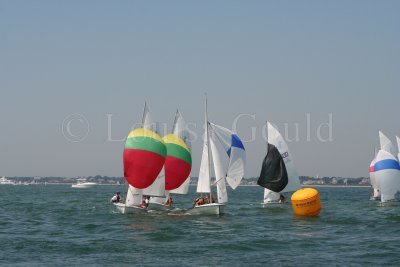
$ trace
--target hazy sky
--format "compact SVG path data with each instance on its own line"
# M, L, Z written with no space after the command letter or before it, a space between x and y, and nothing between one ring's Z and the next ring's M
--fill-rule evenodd
M400 90L400 1L6 1L0 0L0 176L78 176L101 175L122 176L123 139L134 124L141 121L144 100L148 101L153 119L168 124L171 129L176 108L180 109L186 121L197 125L197 133L202 133L204 92L208 93L210 121L230 128L235 118L242 114L238 121L238 134L245 140L251 139L252 126L255 130L255 140L245 143L248 157L247 176L258 176L266 148L261 129L266 120L274 122L283 130L287 122L289 139L294 139L296 122L299 129L299 140L288 143L300 175L366 176L374 147L378 142L378 129L382 130L395 142L394 135L400 135L399 113ZM318 140L317 132L319 124L328 122L332 113L332 141L324 142ZM193 176L198 174L202 141L198 139L193 145ZM321 127L322 139L328 140L328 125ZM70 142L69 138L84 139L79 142ZM307 117L311 123L307 137ZM86 137L86 121L90 127Z

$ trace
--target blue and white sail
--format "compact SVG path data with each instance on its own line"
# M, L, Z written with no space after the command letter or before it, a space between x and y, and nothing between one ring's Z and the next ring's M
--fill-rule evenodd
M394 147L392 142L386 135L379 131L380 149L375 159L374 170L374 178L376 186L378 190L381 194L381 202L386 202L395 200L396 193L400 191L400 169L398 159L394 155Z
M210 123L210 128L213 132L221 145L226 152L229 158L229 162L226 174L226 179L229 185L232 189L236 189L240 183L244 175L246 162L246 152L243 143L237 134L228 129L218 125Z
M374 173L375 179L378 183L378 188L381 194L381 202L386 202L395 200L396 193L400 191L400 166L398 161L392 154L385 150L381 149L378 153L375 160L374 169Z
M400 162L400 139L397 135L396 137L397 144L398 150L398 152L397 157Z

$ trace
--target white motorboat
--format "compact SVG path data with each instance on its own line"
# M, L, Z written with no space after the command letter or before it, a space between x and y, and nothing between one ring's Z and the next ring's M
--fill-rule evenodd
M98 184L94 182L89 182L85 180L87 179L78 179L76 184L74 184L70 187L75 188L89 188L94 187Z
M0 178L0 185L14 185L15 183L15 182L10 180L3 176L3 177Z

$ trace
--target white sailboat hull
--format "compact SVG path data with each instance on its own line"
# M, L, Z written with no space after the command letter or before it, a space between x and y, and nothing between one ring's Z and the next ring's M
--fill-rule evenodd
M267 201L269 202L261 203L260 203L263 208L264 208L277 205L278 204L285 204L278 201Z
M123 203L113 203L114 205L117 209L119 211L123 214L140 213L144 212L146 211L146 207L138 206L127 206Z
M381 203L385 203L396 202L398 201L395 196L395 194L388 194L386 195L382 194L380 200L381 198Z
M198 206L196 206L186 211L188 212L185 212L191 215L219 215L223 214L224 209L225 205L220 203L213 203L209 204L206 204Z

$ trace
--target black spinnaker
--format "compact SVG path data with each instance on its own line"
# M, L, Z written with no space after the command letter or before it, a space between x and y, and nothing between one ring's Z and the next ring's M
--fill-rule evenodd
M277 148L273 145L268 143L268 149L267 154L263 160L261 173L257 183L259 185L275 192L280 192L285 188L288 183L288 176L284 161L280 153Z

